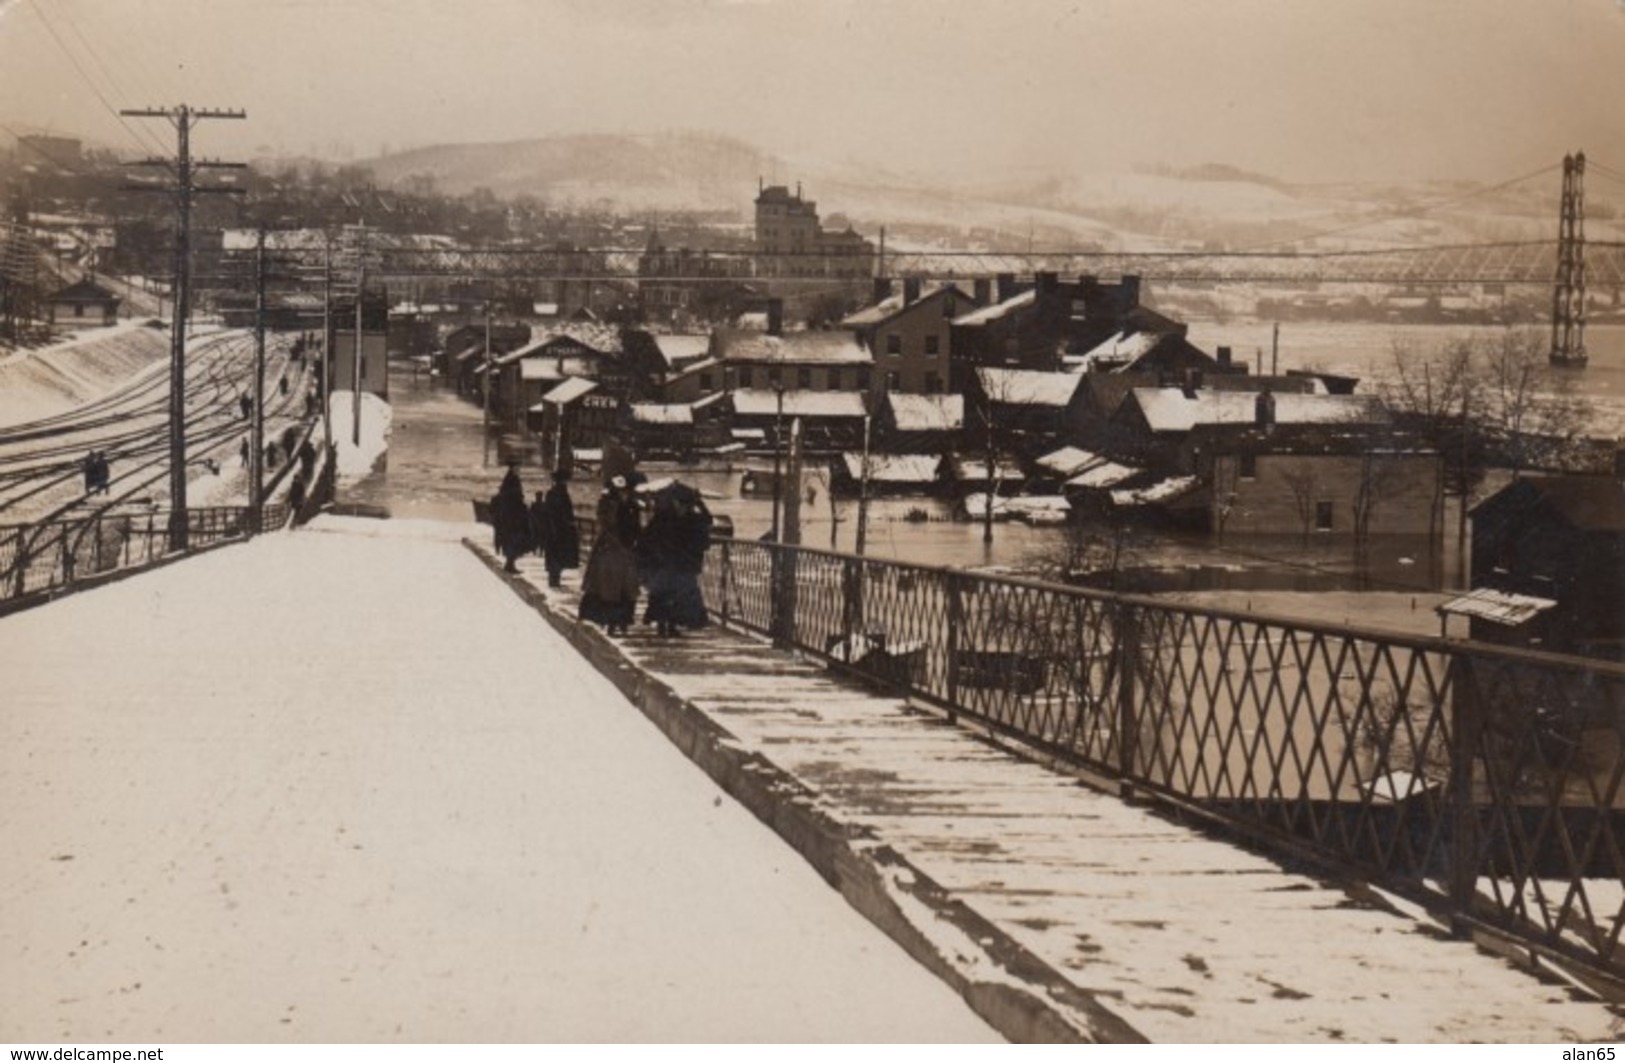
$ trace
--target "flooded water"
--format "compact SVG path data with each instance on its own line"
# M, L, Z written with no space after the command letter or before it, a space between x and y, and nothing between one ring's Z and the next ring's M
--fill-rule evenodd
M1506 332L1498 326L1424 325L1285 322L1280 325L1279 369L1314 369L1360 377L1360 391L1370 393L1393 375L1395 345L1425 355L1463 337L1492 340ZM1588 326L1585 336L1589 362L1585 369L1563 374L1596 408L1595 434L1611 437L1625 436L1625 325ZM1223 344L1233 348L1235 358L1267 373L1271 370L1272 324L1267 322L1219 323L1196 321L1190 323L1189 340L1208 352ZM1538 336L1549 337L1549 328L1535 327Z
M1460 573L1450 535L1441 554L1430 557L1426 546L1409 539L1373 543L1363 579L1356 579L1349 546L1307 548L1293 540L1217 543L1207 539L1137 538L1125 567L1145 571L1139 582L1146 590L1255 589L1435 588L1454 584ZM385 469L343 492L343 501L381 507L396 517L473 522L472 500L491 496L503 472L493 440L487 453L481 409L403 365L392 372L393 433ZM866 553L922 564L1052 574L1064 562L1074 530L999 522L989 545L980 524L954 520L950 501L927 498L879 498L870 502ZM1463 336L1495 337L1503 330L1490 327L1286 323L1280 328L1280 368L1316 368L1360 377L1367 392L1392 373L1395 344L1426 353ZM741 489L746 471L770 472L771 459L748 458L705 465L652 464L644 467L650 477L674 476L701 489L714 512L730 518L739 537L759 537L772 527L771 494L749 494ZM1598 431L1625 435L1625 325L1588 328L1589 366L1575 375L1576 384L1600 410ZM857 503L843 498L832 507L827 471L810 469L801 481L803 544L848 552L854 548ZM1206 349L1230 344L1239 358L1255 359L1260 351L1267 372L1273 335L1270 323L1191 323L1190 339ZM571 488L580 511L589 513L599 485L585 477ZM542 468L523 470L527 495L547 487Z
M952 503L936 498L878 498L869 503L866 550L869 555L927 565L1054 576L1077 554L1077 538L1088 539L1088 550L1121 549L1119 567L1136 575L1128 586L1147 591L1278 588L1308 591L1365 587L1384 589L1434 588L1450 577L1452 558L1429 556L1426 545L1410 540L1374 541L1363 576L1357 580L1349 545L1307 547L1294 539L1217 541L1138 534L1125 538L1106 529L1074 529L996 522L991 543L984 543L982 524L953 519ZM481 409L403 366L392 375L393 430L385 468L341 492L342 502L379 507L394 517L473 522L473 500L490 498L504 472L493 441L487 457ZM654 463L643 466L650 478L672 476L701 489L714 513L730 518L738 537L760 537L772 527L771 493L753 495L741 489L747 472L770 473L771 459L749 458L704 465ZM802 480L801 541L807 546L844 551L854 550L857 503L843 498L832 507L828 473L821 468L807 471ZM599 485L585 474L571 487L579 512L590 513ZM545 488L548 480L539 466L522 469L527 496Z

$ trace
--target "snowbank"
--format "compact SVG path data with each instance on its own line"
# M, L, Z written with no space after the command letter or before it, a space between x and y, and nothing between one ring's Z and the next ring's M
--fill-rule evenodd
M392 424L392 406L374 394L363 392L361 396L360 444L354 444L353 419L354 393L347 391L334 391L331 396L331 421L338 454L337 476L341 485L358 481L371 473L387 450Z
M46 347L0 355L0 426L16 425L62 413L107 393L114 387L166 360L169 347L168 331L128 322Z

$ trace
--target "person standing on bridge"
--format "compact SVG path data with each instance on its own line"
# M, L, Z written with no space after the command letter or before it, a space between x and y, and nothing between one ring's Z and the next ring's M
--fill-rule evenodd
M697 491L683 484L675 483L655 493L653 515L638 544L639 573L649 593L644 621L656 624L661 637L676 637L682 628L696 629L706 625L708 617L698 579L710 541L711 515Z
M614 475L601 495L596 510L597 531L582 582L583 592L579 614L581 619L602 625L610 636L625 634L635 615L639 589L634 551L640 530L638 503L627 475Z
M568 490L569 468L561 467L554 471L552 486L533 509L533 525L540 549L544 556L549 588L560 588L562 571L579 565L579 538L572 501Z
M529 548L529 515L517 466L511 464L491 502L491 515L496 547L505 559L504 572L518 573L516 561Z

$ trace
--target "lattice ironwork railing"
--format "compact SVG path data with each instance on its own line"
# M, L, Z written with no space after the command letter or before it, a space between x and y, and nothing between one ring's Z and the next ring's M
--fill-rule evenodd
M22 525L0 526L0 603L62 592L82 582L113 571L136 570L152 565L171 555L171 512L156 511L141 513L109 512L87 517ZM251 514L247 507L214 507L187 509L187 552L249 535ZM262 506L259 532L269 531L286 525L290 513L284 502Z
M1410 638L1178 606L1147 599L749 541L718 539L709 555L703 584L709 608L726 621L856 671L1090 770L1230 825L1265 843L1311 853L1462 920L1498 929L1616 977L1625 974L1625 859L1618 828L1625 813L1625 666L1444 639Z

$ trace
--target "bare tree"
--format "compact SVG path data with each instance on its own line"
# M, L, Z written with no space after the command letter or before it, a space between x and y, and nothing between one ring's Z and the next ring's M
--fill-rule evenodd
M1295 510L1300 522L1303 544L1308 545L1315 520L1319 490L1318 479L1312 466L1305 465L1283 471L1282 478L1291 493Z

